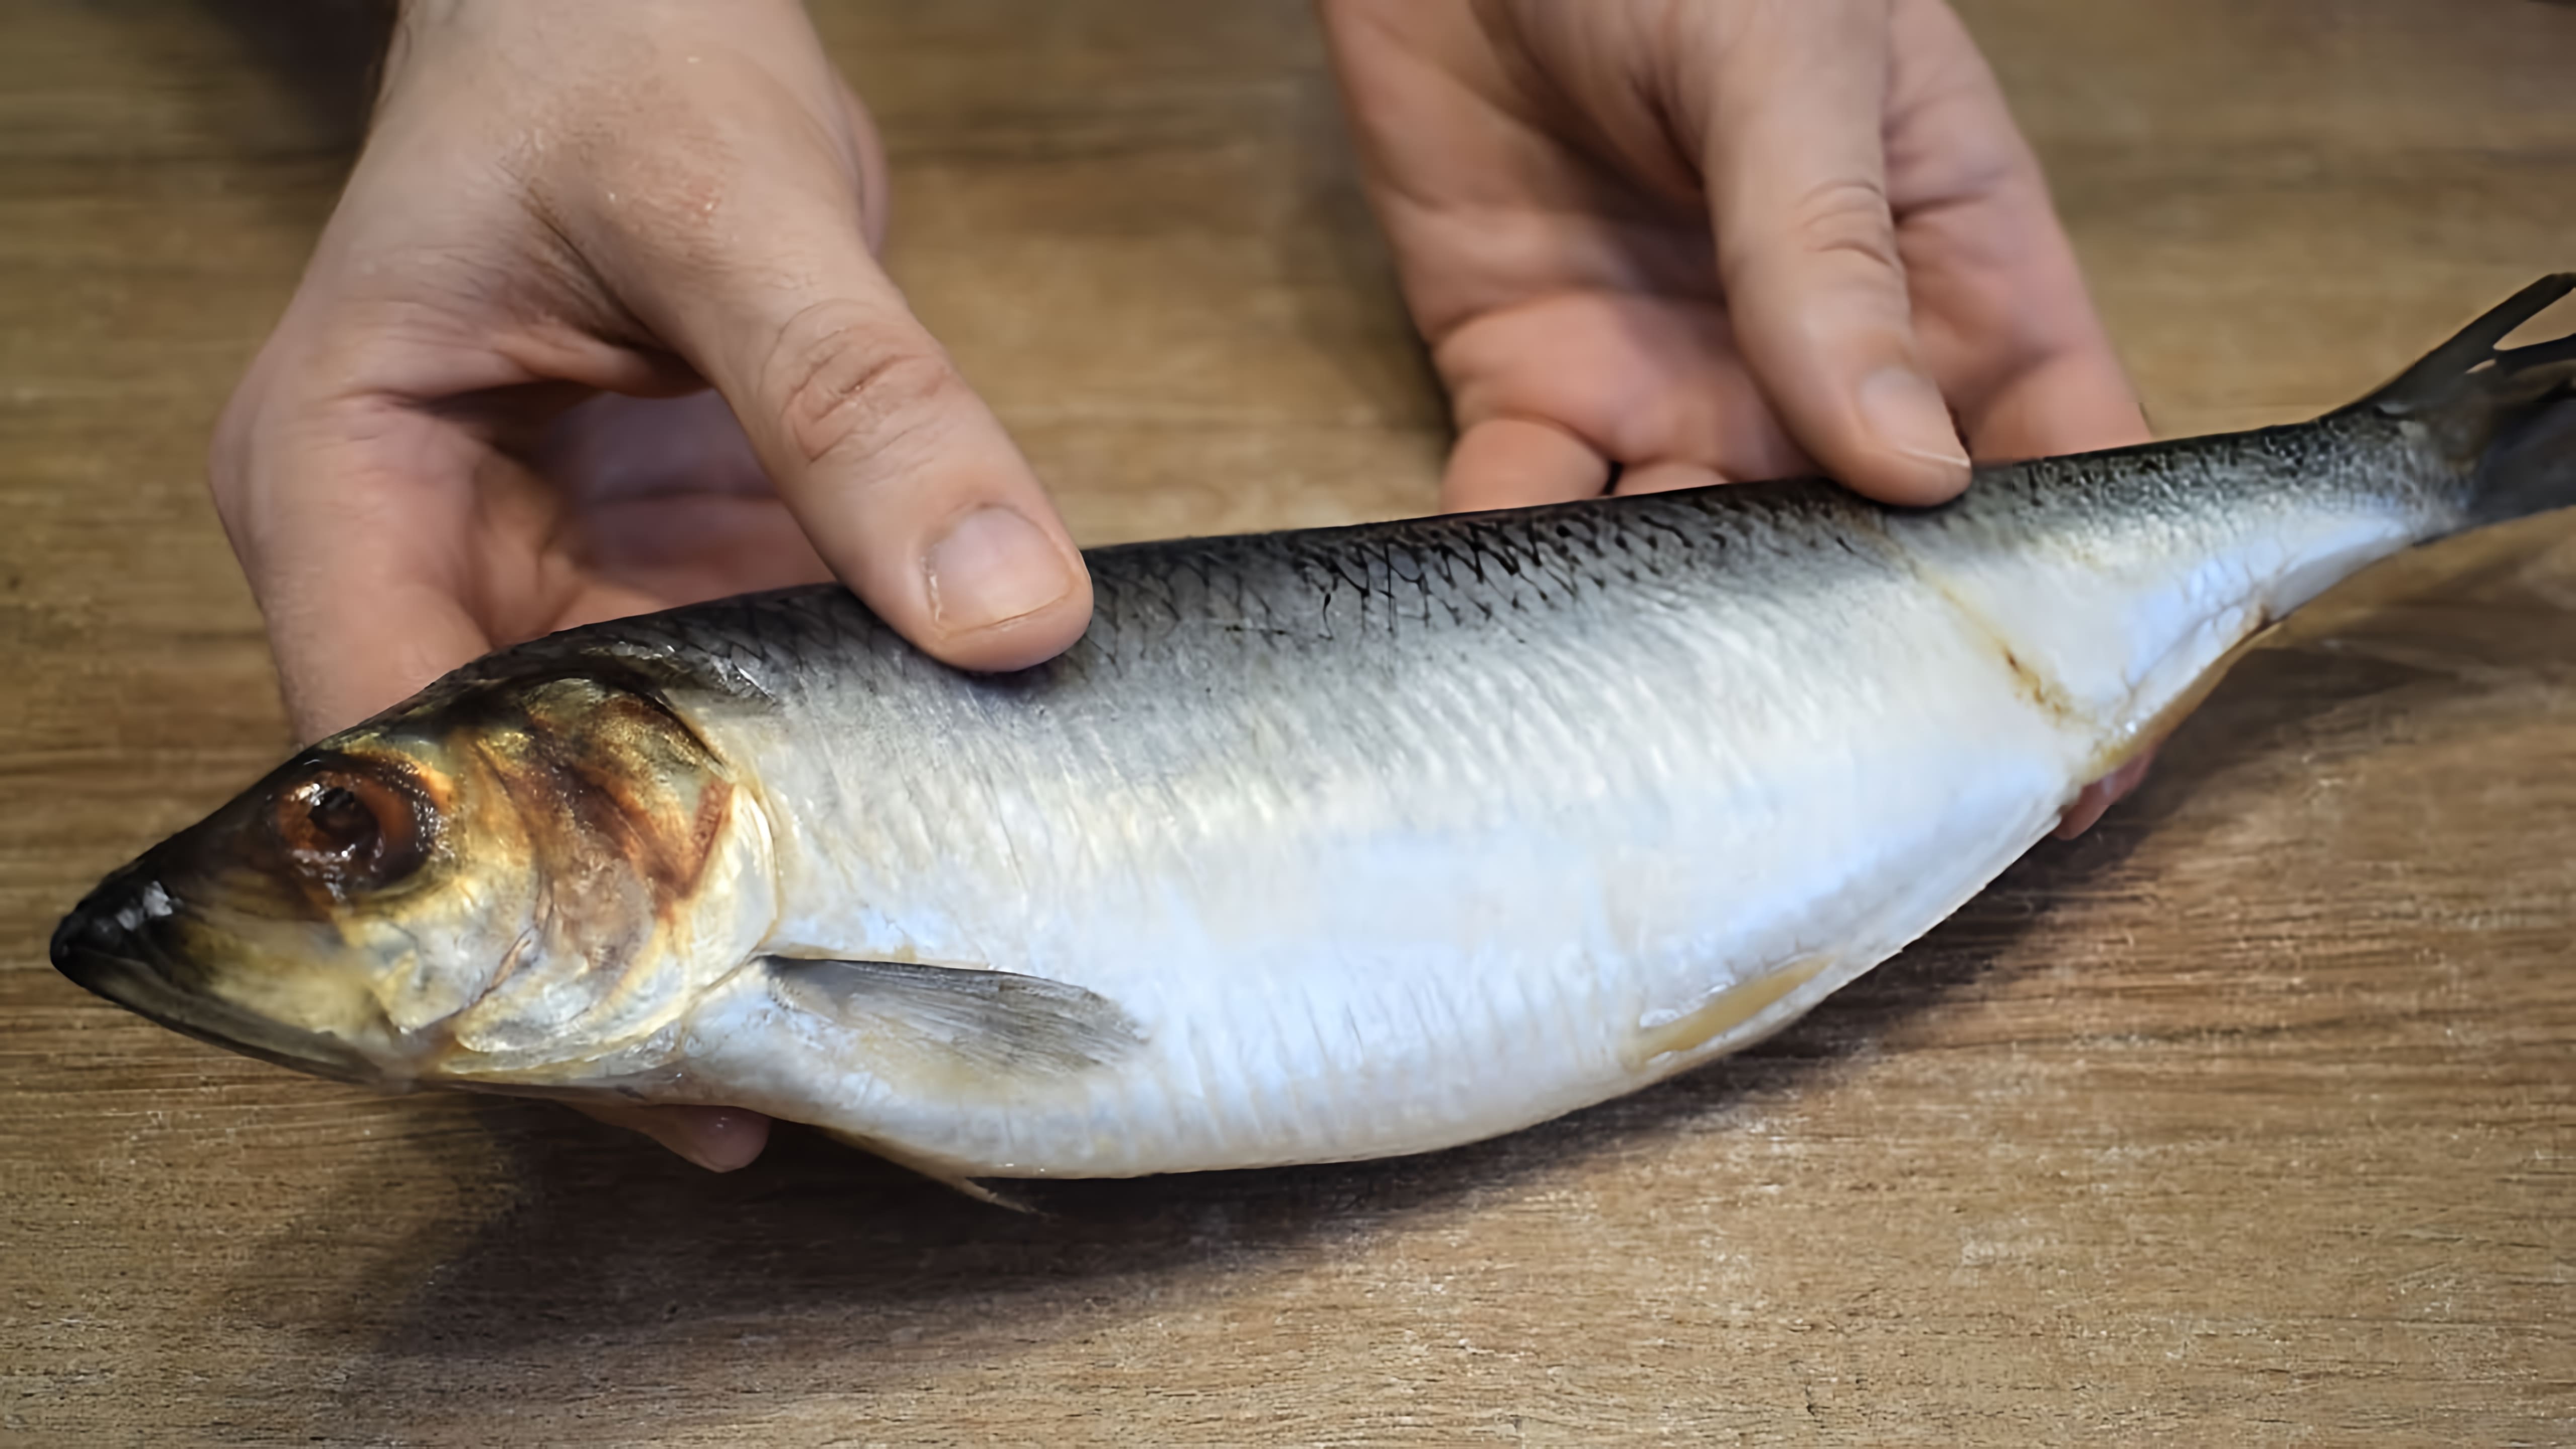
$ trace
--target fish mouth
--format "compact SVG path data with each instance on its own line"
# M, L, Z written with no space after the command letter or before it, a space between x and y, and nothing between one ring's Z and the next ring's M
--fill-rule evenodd
M58 971L83 988L174 1031L218 1047L301 1072L382 1090L399 1090L409 1085L339 1038L280 1023L215 996L183 986L173 979L172 962L152 939L151 923L170 914L169 898L130 867L111 878L62 920L50 942L50 959Z

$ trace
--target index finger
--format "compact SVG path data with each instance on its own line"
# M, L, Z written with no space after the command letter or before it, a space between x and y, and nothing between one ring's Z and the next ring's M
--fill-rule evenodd
M363 720L490 649L491 641L466 602L464 543L472 529L476 443L454 426L388 397L283 404L284 416L227 418L209 464L217 501L268 627L289 718L300 741L314 741Z
M1797 442L1833 475L1857 490L1891 502L1929 503L1953 496L1969 482L1968 458L1914 338L1905 266L1896 243L1882 143L1890 60L1887 0L1803 0L1800 4L1750 7L1726 30L1709 10L1679 52L1674 86L1701 153L1720 279L1737 340L1756 378Z
M2055 212L2037 158L2014 124L2000 88L1956 15L1937 0L1901 0L1894 8L1888 164L1900 252L1909 277L1919 346L1978 458L2011 459L2087 451L2145 441L2150 435L2135 396L2090 300L2074 250Z

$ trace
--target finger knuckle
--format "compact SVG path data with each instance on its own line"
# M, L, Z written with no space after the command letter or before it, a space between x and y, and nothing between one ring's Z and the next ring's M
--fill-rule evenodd
M621 251L631 251L669 265L709 274L721 273L736 247L736 183L732 169L686 145L674 146L671 160L657 171L641 174L623 165L587 180L587 192L573 204L587 221L577 232Z
M1901 270L1887 192L1882 182L1849 177L1820 183L1797 196L1784 218L1784 237L1795 251L1813 256L1854 258L1894 272Z
M515 187L543 223L561 230L578 246L637 251L659 259L684 263L723 259L723 239L738 225L732 211L753 149L737 129L686 96L670 99L648 127L639 124L640 99L593 80L568 84L549 98L540 125L506 147L501 160Z
M965 386L950 361L934 347L909 339L884 337L846 313L810 311L784 333L773 372L778 376L781 420L789 441L808 464L851 451L880 452L937 421Z

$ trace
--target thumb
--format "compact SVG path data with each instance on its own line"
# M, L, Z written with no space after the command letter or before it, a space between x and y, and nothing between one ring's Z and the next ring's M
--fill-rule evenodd
M1720 277L1738 341L1752 370L1796 440L1832 474L1859 491L1893 503L1933 503L1954 496L1969 483L1969 458L1915 340L1904 266L1888 201L1882 140L1890 59L1886 0L1809 0L1795 6L1759 7L1723 42L1706 26L1697 45L1680 46L1679 100L1699 127Z
M729 237L733 252L710 261L703 252L629 280L622 291L726 397L783 499L826 564L881 617L925 652L962 668L1003 671L1040 663L1070 645L1088 624L1092 595L1083 561L1042 487L997 420L914 316L869 253L855 206L805 203L770 208L757 243Z

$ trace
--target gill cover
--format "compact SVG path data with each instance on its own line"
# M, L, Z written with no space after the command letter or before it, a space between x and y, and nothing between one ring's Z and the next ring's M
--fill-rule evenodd
M504 1069L546 1056L576 1032L590 1045L619 1041L669 1016L681 1003L681 986L701 984L719 964L702 958L739 938L738 921L702 919L700 906L722 904L708 888L715 878L730 884L746 863L725 861L739 793L718 756L649 686L588 670L472 685L386 721L397 729L415 715L436 728L460 772L506 803L466 836L461 848L483 854L482 874L497 886L512 878L530 893L524 930L492 964L493 973L472 1002L445 1003L444 1032L458 1052L485 1059L455 1068Z

